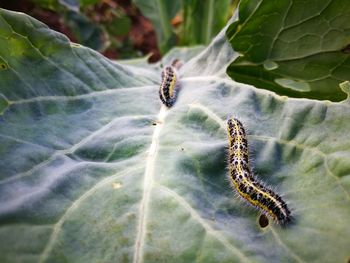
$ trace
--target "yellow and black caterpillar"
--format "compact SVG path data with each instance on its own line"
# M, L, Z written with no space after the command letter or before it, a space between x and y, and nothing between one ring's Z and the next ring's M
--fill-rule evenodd
M169 66L165 67L161 74L161 83L159 91L159 97L163 104L169 108L173 106L176 100L179 87L178 83L178 79L176 71L181 65L182 64L178 60L174 60L170 67Z
M265 214L267 214L278 222L283 225L291 221L291 214L286 204L278 194L266 187L255 178L250 168L248 144L244 127L240 121L234 118L228 120L228 127L227 125L229 141L229 158L228 162L229 168L229 180L240 196L259 209Z

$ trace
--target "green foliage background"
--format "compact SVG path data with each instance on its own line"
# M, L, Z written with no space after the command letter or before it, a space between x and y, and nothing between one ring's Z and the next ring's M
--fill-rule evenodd
M349 79L350 59L348 48L350 44L350 7L347 1L341 0L321 1L317 0L307 1L285 1L245 0L240 2L239 19L228 28L227 36L234 49L243 55L237 59L229 66L227 73L235 80L253 85L257 87L271 90L283 95L337 101L346 99L346 94L340 89L339 84Z

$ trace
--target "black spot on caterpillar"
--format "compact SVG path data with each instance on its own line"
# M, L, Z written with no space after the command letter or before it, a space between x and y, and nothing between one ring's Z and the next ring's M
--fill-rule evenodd
M286 204L278 194L266 187L255 178L250 168L248 144L244 127L240 121L234 118L228 120L228 127L227 125L229 141L229 179L232 185L237 191L239 195L255 207L261 210L261 212L270 216L282 225L284 225L291 221L291 214Z
M160 99L165 106L169 107L169 108L173 106L176 100L177 94L179 88L176 70L177 69L181 66L181 62L178 60L174 60L170 66L165 67L163 71L162 70L161 78L162 78L160 87L159 91L159 95Z

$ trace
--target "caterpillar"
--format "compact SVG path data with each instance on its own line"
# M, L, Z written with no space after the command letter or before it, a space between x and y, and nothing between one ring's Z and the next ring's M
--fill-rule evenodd
M250 168L248 144L245 130L241 122L238 119L232 118L227 121L227 126L229 141L229 153L228 157L229 175L229 180L240 196L255 207L261 210L261 212L270 216L282 225L284 225L291 221L291 213L288 208L287 205L280 196L256 180Z
M169 108L173 106L176 100L178 89L179 87L177 81L177 76L176 69L178 69L182 64L178 59L174 60L170 66L165 67L161 74L161 83L159 91L159 97L163 104Z

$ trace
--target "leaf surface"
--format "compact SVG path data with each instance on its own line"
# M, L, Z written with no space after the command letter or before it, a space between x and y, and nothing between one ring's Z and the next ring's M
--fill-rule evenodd
M239 20L231 24L227 31L227 36L232 46L241 56L231 63L227 72L234 80L253 85L257 87L274 91L279 94L295 97L303 97L323 100L340 101L346 99L346 94L340 89L339 84L349 79L350 73L350 57L349 53L350 37L350 25L349 21L350 7L347 0L335 0L321 1L317 0L307 1L292 0L288 1L248 0L241 0L239 10Z
M350 179L350 142L347 137L350 126L350 105L348 99L339 103L281 97L270 92L234 82L225 75L225 68L238 55L233 52L222 33L202 52L185 49L175 50L163 59L164 65L177 57L183 58L184 64L179 73L181 88L176 104L169 110L161 106L158 96L160 77L160 65L150 65L141 60L128 63L112 62L90 49L69 43L66 37L51 30L41 23L23 14L0 10L0 17L0 157L0 262L345 262L349 259ZM237 198L227 182L226 157L227 139L225 121L228 116L240 117L248 131L248 138L256 175L281 194L290 207L295 218L294 223L283 228L270 221L265 229L260 228L258 222L259 213ZM342 88L349 94L348 83Z

